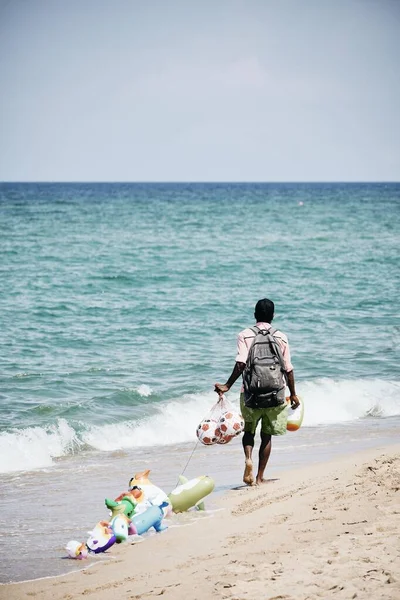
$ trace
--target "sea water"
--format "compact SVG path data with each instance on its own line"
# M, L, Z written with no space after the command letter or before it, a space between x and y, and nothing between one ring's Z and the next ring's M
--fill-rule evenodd
M119 495L135 472L151 467L154 482L170 491L183 470L188 477L206 473L215 478L217 493L241 484L243 458L239 439L224 447L196 447L196 426L216 402L213 383L226 381L234 364L237 332L253 323L254 302L263 297L274 299L276 310L274 324L288 335L298 388L307 406L302 430L275 440L269 474L399 438L400 402L399 350L400 344L398 243L400 214L400 184L0 184L0 461L1 509L0 581L18 580L60 573L78 567L76 562L63 560L65 544L71 539L84 540L97 521L108 517L103 498ZM238 406L239 382L228 395Z

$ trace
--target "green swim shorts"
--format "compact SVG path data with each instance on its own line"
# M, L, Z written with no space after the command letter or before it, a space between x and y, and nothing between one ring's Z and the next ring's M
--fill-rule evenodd
M241 413L245 422L244 431L255 434L258 423L261 421L261 431L266 434L271 435L282 435L286 434L287 418L287 403L278 407L254 409L246 407L244 403L244 393L241 393L240 400Z

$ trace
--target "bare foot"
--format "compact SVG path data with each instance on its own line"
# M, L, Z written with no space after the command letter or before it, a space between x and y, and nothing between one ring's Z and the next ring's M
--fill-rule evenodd
M264 484L271 483L278 480L279 479L270 479L258 478L257 476L256 480L255 485L260 485Z
M243 479L244 483L251 486L254 485L253 466L252 460L250 459L246 459L245 464L245 469Z

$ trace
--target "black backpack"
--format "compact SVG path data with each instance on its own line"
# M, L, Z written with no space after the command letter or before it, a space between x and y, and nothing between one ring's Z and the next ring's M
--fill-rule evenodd
M245 368L243 374L245 405L250 408L266 408L279 406L285 403L286 372L282 352L278 342L274 336L276 329L261 329L256 326L250 328L255 334L252 345L249 350Z

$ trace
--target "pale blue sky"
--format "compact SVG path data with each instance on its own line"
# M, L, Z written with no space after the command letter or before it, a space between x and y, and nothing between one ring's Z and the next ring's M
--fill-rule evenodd
M348 181L400 180L400 0L0 0L0 180L45 181Z

